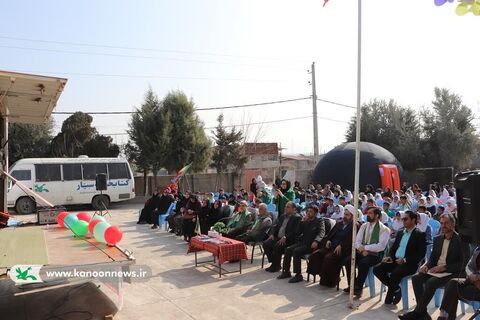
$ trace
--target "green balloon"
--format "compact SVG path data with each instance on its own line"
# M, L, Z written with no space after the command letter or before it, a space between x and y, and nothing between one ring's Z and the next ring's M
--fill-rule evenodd
M83 220L78 220L74 222L71 228L71 229L76 235L81 236L85 236L88 232L88 222L87 222Z
M111 226L108 222L103 221L98 223L97 223L94 228L94 232L93 233L96 240L102 243L106 243L104 236L105 230Z

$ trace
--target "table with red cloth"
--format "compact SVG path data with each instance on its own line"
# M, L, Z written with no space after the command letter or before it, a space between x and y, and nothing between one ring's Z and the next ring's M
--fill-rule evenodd
M223 237L214 238L203 235L201 236L193 237L190 242L187 253L195 252L195 267L202 263L208 263L218 269L219 277L223 274L235 272L242 272L242 260L248 259L247 249L245 243L243 242ZM213 260L202 262L198 262L197 255L198 251L207 251L213 254ZM222 268L222 264L228 261L233 262L239 261L239 270L232 271L228 271Z

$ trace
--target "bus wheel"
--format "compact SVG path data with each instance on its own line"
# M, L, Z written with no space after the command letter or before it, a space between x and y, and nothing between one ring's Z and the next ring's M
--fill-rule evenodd
M106 210L109 206L110 202L108 197L104 195L97 195L99 196L95 196L92 200L92 207L96 210Z
M30 198L28 197L23 197L19 199L18 199L16 204L15 209L18 214L29 214L34 213L36 206L35 202Z

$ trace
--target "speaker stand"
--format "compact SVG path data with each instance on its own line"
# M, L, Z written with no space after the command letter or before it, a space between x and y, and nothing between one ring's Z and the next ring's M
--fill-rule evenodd
M95 211L94 214L94 215L98 215L103 217L107 215L111 218L111 215L108 210L104 203L101 201L100 200L101 205L103 208L104 209L100 208L100 209ZM100 189L100 193L101 197L103 195L103 191L101 190Z

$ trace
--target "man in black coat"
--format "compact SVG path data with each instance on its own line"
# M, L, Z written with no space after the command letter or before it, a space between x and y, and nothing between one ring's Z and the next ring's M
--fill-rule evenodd
M301 271L301 259L303 255L311 253L319 247L319 244L325 235L325 223L323 219L317 219L318 208L315 206L311 206L307 208L307 215L300 225L297 234L297 242L294 244L287 247L285 251L283 262L283 273L276 278L281 279L290 278L289 283L294 283L303 281L303 277ZM293 271L296 275L291 279L290 267L292 256L293 258Z
M416 273L420 262L425 257L426 247L426 242L425 233L420 231L416 227L418 219L418 215L412 211L406 210L402 218L404 229L397 232L397 236L388 256L383 259L381 264L377 265L373 270L376 277L389 288L385 300L385 304L397 304L401 299L401 291L399 284L403 277Z
M448 282L453 278L465 277L464 267L469 257L469 248L468 243L461 241L460 236L455 231L455 217L451 214L444 214L440 217L441 229L441 234L434 238L432 252L428 261L420 267L419 273L412 278L413 287L417 304L416 308L411 312L399 316L400 319L412 320L431 319L427 311L427 307L435 293L436 289L445 287ZM437 273L447 273L451 274L443 277L436 277L432 275Z
M269 272L276 272L280 271L280 266L281 258L286 248L295 243L298 228L301 218L296 212L296 207L295 203L290 201L285 205L285 214L279 217L279 218L275 224L271 229L269 238L263 243L263 249L271 265L265 270Z

